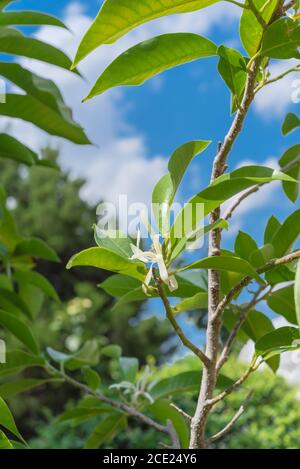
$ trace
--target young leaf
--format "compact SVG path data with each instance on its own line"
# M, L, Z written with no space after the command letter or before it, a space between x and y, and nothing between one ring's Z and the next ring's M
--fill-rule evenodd
M237 50L223 46L220 46L218 50L218 54L220 57L218 68L220 74L233 95L236 102L239 106L242 97L246 82L247 77L246 66L246 62L243 56Z
M287 135L291 132L298 128L300 125L300 120L296 114L292 113L288 113L282 126L282 131L283 135Z
M102 6L98 16L85 35L79 47L74 63L74 67L89 54L98 47L103 44L110 44L134 28L144 23L163 16L180 13L190 12L204 8L217 2L219 0L164 0L164 3L159 0L151 0L151 5L145 0L138 0L138 9L132 0L106 0Z
M237 255L251 263L250 260L251 256L258 248L257 244L253 238L248 234L244 232L240 231L239 231L238 235L235 241L235 251Z
M267 359L285 352L295 350L299 348L299 344L294 341L299 341L299 332L297 328L287 327L281 327L265 335L260 339L258 341L255 346L257 355Z
M72 257L67 266L68 269L78 266L88 266L123 274L137 279L143 281L147 272L144 264L127 260L120 256L104 248L97 247L88 249Z
M196 309L206 309L208 306L208 294L204 292L200 292L193 296L193 297L183 300L174 307L174 313L179 313L188 311L192 311Z
M37 342L32 333L29 327L22 321L12 314L6 312L0 309L0 324L6 328L20 341L26 346L35 354L39 354L39 348Z
M241 40L245 49L251 58L254 54L259 50L264 31L264 27L258 19L253 10L249 9L243 9L240 24L240 34ZM261 17L267 25L271 19L273 14L277 7L277 0L272 0L268 1L264 0L246 0L246 4L248 7L252 5L259 11L261 11Z
M270 25L264 35L261 48L260 53L270 58L279 59L283 59L300 58L299 48L300 38L300 26L297 20L296 22L288 18L281 18Z
M192 141L184 144L177 149L175 151L170 158L168 166L169 173L161 178L155 187L153 191L152 199L153 209L157 224L161 232L164 233L169 230L169 212L178 188L189 165L194 157L205 150L211 142L209 141Z
M166 70L182 64L202 58L216 55L217 47L214 43L207 39L192 33L175 33L158 36L143 42L129 49L112 62L99 78L87 97L86 96L85 101L94 97L113 87L119 86L138 85L143 83L150 78Z
M137 358L125 357L120 357L119 362L120 367L123 377L124 380L130 382L135 383L138 371L139 365Z
M281 225L280 223L275 216L272 215L269 219L267 224L266 227L264 235L264 243L267 244L271 244L275 235L279 229Z

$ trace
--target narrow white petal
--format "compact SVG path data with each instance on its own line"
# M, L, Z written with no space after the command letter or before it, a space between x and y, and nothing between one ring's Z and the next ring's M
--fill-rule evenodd
M172 276L170 277L169 278L169 282L168 287L169 285L169 290L172 292L178 289L178 283L175 277L176 276Z
M168 284L169 277L165 263L163 258L162 255L158 255L157 258L157 262L159 270L160 277L163 282L167 284Z

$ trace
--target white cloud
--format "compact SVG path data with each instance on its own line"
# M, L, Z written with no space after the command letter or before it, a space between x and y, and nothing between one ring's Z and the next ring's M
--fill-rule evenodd
M51 77L58 85L62 91L66 101L72 108L75 119L82 124L91 140L98 146L88 147L81 147L59 140L62 155L61 160L64 167L70 170L73 175L87 178L88 184L84 191L85 197L94 201L103 198L114 201L119 193L128 194L129 201L149 202L153 185L166 170L167 160L160 155L150 155L143 136L127 123L127 110L130 104L124 100L122 90L115 89L83 105L81 101L101 71L118 55L133 44L158 34L177 31L190 31L205 34L214 26L230 27L240 13L239 9L232 5L222 3L205 10L191 14L177 15L151 22L136 29L112 46L102 46L82 63L80 70L87 81L82 80L69 72L47 64L27 59L20 60L24 65L42 76ZM36 34L38 38L65 50L70 56L74 56L80 39L91 23L91 19L85 14L83 5L78 2L71 2L65 12L65 21L74 35L62 29L49 27L41 27ZM24 122L20 121L12 124L12 132L33 148L38 148L53 140L43 132ZM158 77L150 83L153 92L157 92L163 84L163 78ZM2 123L13 122L2 117Z
M300 78L299 73L295 72L288 75L284 78L263 88L257 95L254 103L254 107L257 113L266 120L282 117L283 113L293 104L293 96L297 90L295 91L294 85L296 80ZM287 61L275 62L270 67L271 77L275 77L287 70L295 66L297 62L294 60L289 60ZM299 88L299 82L298 84L298 90ZM299 91L298 96L299 98Z

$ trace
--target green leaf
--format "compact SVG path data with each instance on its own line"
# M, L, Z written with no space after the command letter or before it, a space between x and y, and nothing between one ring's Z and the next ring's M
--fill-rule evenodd
M39 348L37 342L28 326L22 321L12 314L6 312L0 309L0 324L4 327L8 329L16 338L26 346L35 354L39 354Z
M24 442L24 441L17 428L13 417L7 405L4 400L0 397L0 425L1 425L8 430L22 441Z
M31 313L27 305L18 294L13 291L11 291L0 288L0 307L8 312L12 313L17 316L24 314L30 318L31 318Z
M288 18L281 18L270 25L264 35L261 48L260 53L270 58L279 59L283 59L300 58L299 48L300 38L300 24Z
M63 22L54 16L38 12L32 11L11 11L7 12L0 12L0 26L19 25L50 25L59 27L67 29Z
M155 383L150 389L150 393L154 400L157 400L165 397L169 397L178 394L182 395L188 392L195 392L199 390L201 379L202 373L199 369L199 371L187 371L183 372L171 377L165 378ZM216 386L218 390L223 390L230 386L233 383L232 380L223 375L219 375L218 381Z
M119 413L114 413L109 416L105 418L96 426L86 442L85 447L87 449L96 449L103 445L104 443L108 444L115 436L118 431L125 428L127 422L126 418L123 414Z
M17 350L18 351L7 351L6 356L6 364L1 364L0 369L0 377L16 374L28 368L37 367L42 367L46 364L44 358L37 356L32 355L26 352Z
M237 50L223 46L220 46L218 50L218 54L220 57L218 68L220 74L233 95L234 99L236 100L237 106L241 103L246 82L247 77L246 66L246 62L243 56Z
M179 313L188 311L192 311L198 309L206 309L208 306L208 294L204 292L200 292L193 296L193 297L183 300L174 307L174 313Z
M0 430L0 450L9 449L13 449L13 446L9 440L6 436L3 431Z
M83 402L81 407L80 405L74 409L69 410L63 413L58 419L58 423L67 421L72 420L74 424L81 423L92 418L96 416L101 415L112 412L112 407L101 404L99 400L96 406L94 402L94 407L90 406L83 405Z
M84 346L76 353L72 354L68 354L62 353L51 348L47 348L47 352L50 357L55 361L59 363L63 363L65 367L71 370L75 370L83 367L84 366L94 366L98 365L100 354L98 342L95 338L94 340L85 341Z
M273 244L275 252L275 256L279 258L285 255L292 247L297 240L300 234L300 209L291 214L283 223L274 236L272 244Z
M68 269L78 266L89 266L98 268L123 274L137 279L143 281L146 274L146 268L144 264L127 260L120 256L104 248L97 247L88 249L72 257L67 266Z
M25 36L18 30L6 27L0 27L0 52L13 55L21 56L34 59L51 64L55 65L64 69L70 70L72 62L67 55L59 49L51 45L34 38Z
M114 252L120 256L126 258L127 260L134 254L131 248L132 240L119 230L103 230L98 227L95 224L94 229L94 234L96 243L100 247L108 250Z
M85 35L80 45L74 62L74 66L78 64L85 57L102 44L108 44L112 43L134 28L148 21L168 15L195 11L206 7L213 4L219 0L164 0L164 3L159 0L151 0L151 4L146 0L139 0L138 8L132 0L107 0L102 6L98 16Z
M217 46L212 42L205 38L192 33L175 33L173 34L164 34L143 42L129 49L112 62L99 78L89 94L85 99L85 101L94 97L113 87L120 86L138 85L143 83L150 78L166 70L182 64L206 57L216 55Z
M20 380L16 380L5 383L0 384L0 396L4 399L12 397L19 394L35 388L52 382L57 382L57 380L45 379L22 379Z
M6 94L6 103L1 103L0 114L6 116L20 119L33 124L50 134L67 139L75 143L84 145L90 143L82 128L74 122L70 122L48 106L34 97L29 95L11 94Z
M60 301L58 295L55 290L51 283L42 275L37 272L33 271L25 271L27 272L16 271L13 275L14 279L21 284L30 283L38 288L44 293L51 298L56 301Z
M254 12L248 9L243 9L240 24L240 34L241 40L245 49L251 58L254 54L259 50L261 43L264 31L264 29L254 13ZM263 20L267 23L269 23L277 6L277 0L265 1L267 0L252 0L253 5L259 10L264 9L261 13ZM252 4L247 0L246 3L248 6Z
M287 135L296 129L300 126L300 120L296 114L292 113L288 113L282 126L282 133L283 135Z
M122 354L122 350L120 346L116 345L109 345L104 347L103 347L100 352L101 354L110 358L116 359L120 358Z
M297 321L300 328L300 261L298 261L298 263L296 273L294 291L294 296L296 313Z
M135 383L138 371L139 365L138 359L133 357L120 357L119 362L120 367L122 374L124 380L130 382Z
M230 173L226 173L205 189L191 198L185 207L179 212L171 229L170 238L173 246L178 242L178 236L180 239L184 235L182 232L184 227L188 226L189 232L197 228L202 218L207 215L213 210L235 195L257 184L271 182L277 180L284 180L294 182L296 181L283 173L274 169L261 166L245 166ZM204 211L198 210L199 204L204 204Z
M235 241L235 251L237 255L251 263L250 260L251 256L258 248L256 241L248 234L244 232L240 231L239 231L238 235Z
M188 265L184 267L179 269L179 272L187 270L197 269L201 269L203 268L208 269L212 269L222 271L227 271L239 273L243 274L244 276L248 276L254 278L259 282L263 282L262 280L250 263L245 260L235 256L227 255L221 256L214 256L205 258Z
M14 138L9 135L1 133L0 136L0 158L11 159L23 164L30 166L35 164L38 158L37 154L35 153L26 146Z
M288 175L292 177L297 181L299 181L292 184L284 182L282 183L284 191L289 199L294 203L297 199L299 194L300 174L300 145L298 144L288 149L281 158L279 162L280 166L283 167L292 165L293 167L287 171L285 171Z
M267 244L271 244L273 240L275 235L279 229L281 225L277 218L276 217L272 215L269 219L267 224L266 227L264 235L264 243Z
M169 401L165 399L160 399L150 406L147 409L152 417L164 424L167 424L168 421L171 421L178 436L180 442L181 448L188 448L189 438L189 430L185 418L182 416L171 406Z
M256 353L258 356L262 356L265 360L272 357L288 351L296 350L300 345L294 341L299 341L299 331L297 328L289 327L282 327L271 332L263 336L256 344Z
M101 288L107 293L112 296L117 297L121 297L126 294L133 291L141 286L141 282L131 277L119 274L117 274L109 277L103 282L98 286Z
M89 367L87 366L86 366L82 368L82 371L84 378L85 381L91 389L96 390L97 390L101 383L101 379L98 373Z
M169 173L162 177L153 190L152 201L155 218L160 231L164 233L169 231L169 224L170 208L180 184L187 169L194 157L205 150L211 142L209 141L192 141L184 144L177 148L170 158L168 166Z
M297 324L296 309L295 305L294 290L294 286L290 285L276 290L269 295L267 301L268 306L275 312L285 317L287 321L293 324Z
M43 259L54 262L58 262L60 261L55 251L46 243L42 240L36 238L32 238L20 242L16 247L14 254L16 256L27 255Z

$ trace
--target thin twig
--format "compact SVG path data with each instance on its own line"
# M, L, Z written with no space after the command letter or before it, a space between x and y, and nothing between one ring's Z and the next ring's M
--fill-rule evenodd
M165 294L161 281L157 276L155 272L153 272L159 296L162 300L164 305L167 318L170 322L176 333L180 339L184 346L190 349L195 355L199 357L202 362L205 366L209 366L210 361L203 351L191 342L186 336L175 318L172 308L166 295Z
M172 449L180 449L181 447L179 439L176 431L172 421L171 420L167 420L167 426L168 432L171 438L172 444Z
M252 390L247 396L245 400L241 406L238 411L227 425L220 431L214 435L208 440L208 444L211 444L223 438L229 433L230 433L233 428L235 424L243 414L244 413L249 402L253 394Z
M291 73L296 72L300 72L300 66L296 66L289 69L284 72L283 72L275 77L271 78L268 80L264 81L256 88L255 93L256 94L263 88L266 86L276 82L280 80Z
M191 422L192 418L192 417L183 410L177 406L173 403L171 403L170 406L172 407L181 415L186 419Z

